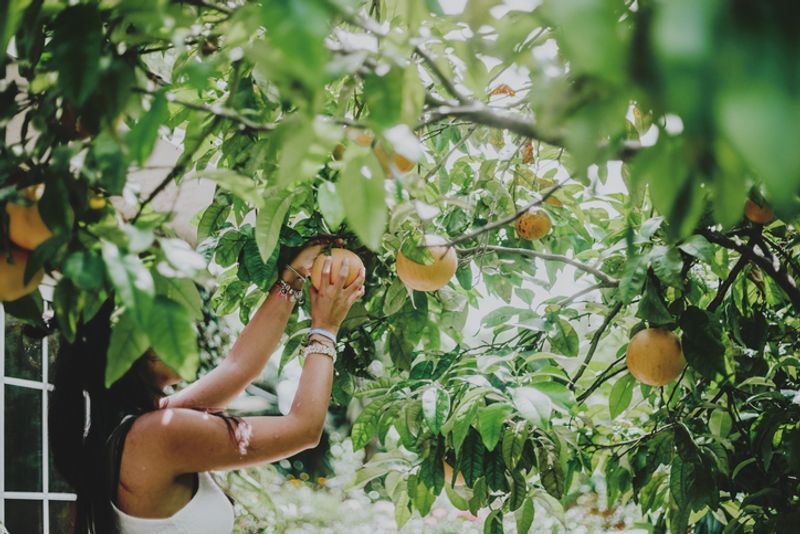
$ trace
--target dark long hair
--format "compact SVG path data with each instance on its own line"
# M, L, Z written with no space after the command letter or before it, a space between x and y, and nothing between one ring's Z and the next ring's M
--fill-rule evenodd
M112 298L105 303L91 320L79 326L73 343L62 339L55 364L54 387L50 408L49 429L54 465L77 494L74 517L74 533L79 534L106 534L118 532L111 504L114 494L109 494L109 469L119 469L118 465L108 466L106 460L106 444L109 436L126 415L138 415L157 410L164 393L157 387L145 355L139 358L124 375L109 388L105 388L105 372L111 331L110 320L114 307ZM243 420L217 412L209 412L224 419L231 437L241 448L246 446L239 428Z

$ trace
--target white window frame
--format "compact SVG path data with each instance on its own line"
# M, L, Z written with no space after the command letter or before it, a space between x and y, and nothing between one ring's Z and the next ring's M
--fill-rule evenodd
M40 391L42 396L42 411L41 415L42 425L42 492L27 492L5 491L5 469L0 470L0 524L5 524L5 501L9 499L39 502L42 508L42 515L43 533L50 534L50 513L49 505L50 501L75 501L77 497L75 493L49 492L50 475L48 419L49 403L49 392L53 390L53 386L49 381L49 368L48 340L46 336L42 340L42 375L40 381L5 376L5 311L0 303L0 461L5 461L5 385L11 385ZM45 281L39 289L44 301L45 309L49 308L53 293L53 285L51 281Z

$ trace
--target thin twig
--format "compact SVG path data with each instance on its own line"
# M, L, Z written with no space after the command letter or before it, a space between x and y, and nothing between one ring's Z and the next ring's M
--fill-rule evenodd
M414 50L429 66L434 74L451 95L457 99L460 103L467 104L473 100L463 93L456 87L454 82L444 74L440 67L429 53L423 49L420 45L416 45Z
M702 235L712 242L724 247L738 252L758 266L772 278L778 284L788 297L795 309L800 310L800 291L794 278L788 273L783 264L776 265L762 254L759 254L755 249L751 249L746 245L738 242L722 234L709 229L700 229L698 233Z
M602 281L607 286L618 286L620 281L595 268L563 255L538 252L533 250L490 245L483 245L476 247L456 250L461 254L470 254L482 251L489 251L499 253L515 254L540 259L547 261L555 261L571 265L577 269L590 274Z
M576 398L577 402L582 402L587 398L599 387L608 380L612 378L627 368L627 366L623 366L611 372L612 369L626 358L625 353L608 366L588 388Z
M466 143L473 134L477 130L478 126L474 125L451 149L445 156L441 158L431 170L425 175L424 181L426 182L435 175L446 162L453 153Z
M594 355L599 344L599 342L606 329L614 318L622 308L622 303L618 302L610 311L599 328L594 334L591 340L589 349L583 361L571 381L569 387L572 391L590 363Z

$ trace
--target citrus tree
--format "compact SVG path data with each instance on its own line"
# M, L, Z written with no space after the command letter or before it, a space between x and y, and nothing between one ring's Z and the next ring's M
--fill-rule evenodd
M461 509L490 509L484 530L500 532L505 514L515 514L518 532L528 531L536 509L557 513L565 494L587 475L603 473L609 505L634 500L658 532L771 532L800 521L800 388L798 351L800 178L797 8L789 1L762 3L716 0L550 0L525 6L491 0L469 0L463 8L440 0L87 1L12 0L3 4L0 34L5 66L20 73L0 86L3 129L12 117L22 117L21 141L2 145L3 254L1 295L7 311L39 325L42 303L33 291L45 270L57 280L53 300L57 329L67 339L110 297L117 303L106 380L113 383L149 345L189 380L198 366L195 322L203 312L196 284L212 261L220 272L211 302L215 314L237 313L245 323L275 280L282 261L312 235L334 234L363 259L368 271L367 292L344 323L334 387L335 404L363 403L351 433L354 447L379 446L356 481L381 486L394 502L399 526L416 510L425 515L442 491ZM217 182L213 202L198 215L198 251L168 233L169 214L155 213L149 204L167 185L191 173ZM145 165L159 135L182 139L183 152L161 184L148 195L138 195L126 174ZM290 323L280 362L293 359L310 321L302 306ZM136 201L138 212L126 219L109 199L119 196ZM477 342L464 331L469 317L480 317L487 336Z

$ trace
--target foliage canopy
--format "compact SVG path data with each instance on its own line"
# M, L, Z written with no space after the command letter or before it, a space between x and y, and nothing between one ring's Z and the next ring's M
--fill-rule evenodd
M20 73L0 86L0 126L22 115L22 142L2 145L0 201L25 203L23 188L45 183L38 209L53 235L29 254L27 273L59 273L53 304L59 333L69 339L110 295L118 304L107 382L117 379L149 344L186 378L193 377L199 356L193 322L203 316L195 281L212 259L222 270L212 302L217 314L237 313L245 322L276 278L281 257L319 232L340 235L363 257L369 273L366 296L345 322L333 400L366 403L351 430L356 448L375 440L386 447L361 472L359 483L380 481L395 503L399 525L415 510L425 515L441 491L463 509L491 508L485 531L501 532L503 514L515 513L519 531L527 531L536 508L557 513L565 494L586 474L604 472L609 503L635 500L659 532L770 532L800 521L800 388L798 351L800 167L799 47L795 3L710 0L548 0L520 10L493 0L469 0L462 12L446 14L438 0L167 1L115 0L72 2L13 0L3 3L0 36L5 66ZM678 331L689 366L675 383L659 389L637 384L623 363L628 337L647 325ZM213 202L198 216L198 252L168 234L168 216L148 208L155 193L193 171L217 183ZM424 264L432 260L418 244L429 232L449 239L460 255L459 271L449 285L434 293L407 291L393 273L398 250ZM144 166L161 135L182 138L184 151L159 188L144 198L127 180L129 169ZM517 237L512 221L534 205L546 210L554 224L548 236L533 242ZM487 297L504 302L481 319L491 338L479 343L464 337L469 313L478 314ZM778 219L763 226L742 218L746 198L771 205ZM42 304L33 296L5 304L7 311L38 324ZM308 314L292 318L281 362L295 358ZM140 213L127 221L106 198L122 195L137 201ZM443 459L464 476L465 488L444 479ZM541 294L574 286L574 294L542 299Z

